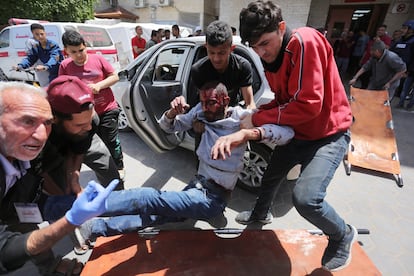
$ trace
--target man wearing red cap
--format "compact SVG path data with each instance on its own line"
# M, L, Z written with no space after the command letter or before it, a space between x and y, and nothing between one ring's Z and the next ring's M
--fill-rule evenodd
M32 162L32 166L37 169L37 173L41 175L45 178L45 189L51 194L57 194L64 195L71 194L76 195L82 190L79 181L79 175L82 162L90 167L95 172L100 183L105 187L113 179L119 179L119 173L109 151L96 132L98 122L98 118L94 110L94 98L91 89L83 82L78 77L63 75L51 82L47 90L48 96L47 98L51 106L54 117L54 121L48 141L44 149L37 159ZM122 188L121 184L118 188ZM60 202L56 204L64 204Z
M85 83L92 90L95 103L95 110L99 117L99 124L96 132L108 148L117 166L122 178L124 178L124 173L123 155L118 130L118 119L120 110L110 87L119 80L118 76L109 62L105 60L102 55L94 54L88 54L86 50L86 43L81 34L73 30L68 30L62 36L65 52L70 56L61 65L59 69L59 75L67 75L76 76Z

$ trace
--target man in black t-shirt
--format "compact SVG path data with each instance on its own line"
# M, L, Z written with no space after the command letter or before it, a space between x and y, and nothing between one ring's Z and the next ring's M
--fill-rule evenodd
M78 194L82 191L79 181L79 175L82 162L89 167L96 173L98 179L103 186L107 186L112 179L119 179L119 174L113 159L112 159L108 149L96 133L97 126L99 123L99 119L93 108L94 104L92 91L80 81L77 77L67 76L60 76L51 83L48 88L48 99L51 106L54 117L54 122L52 126L52 131L46 144L39 157L32 161L32 168L45 179L44 188L48 193L53 195L66 194ZM123 184L121 182L117 188L122 188Z
M242 57L233 53L232 52L236 46L232 44L232 31L230 25L222 21L214 21L207 27L206 34L206 42L207 56L197 62L192 66L191 73L192 80L198 90L206 83L213 81L217 81L222 83L226 86L229 95L231 99L230 106L236 106L240 100L244 100L246 108L253 109L256 107L254 102L252 84L252 69L249 61ZM240 91L243 98L240 98Z

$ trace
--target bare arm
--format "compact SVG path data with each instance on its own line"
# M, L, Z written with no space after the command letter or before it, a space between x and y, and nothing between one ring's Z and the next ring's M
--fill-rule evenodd
M186 112L190 107L186 102L185 98L182 96L178 96L170 102L170 106L171 108L166 113L166 117L169 119L174 119L178 114L182 114Z
M82 190L79 180L80 173L81 167L83 160L83 154L76 154L70 153L66 158L66 181L67 185L66 190L66 194L74 193L75 194L79 194Z
M211 155L212 159L226 159L226 155L230 156L232 149L250 140L260 141L261 142L270 143L276 145L284 145L290 142L290 141L294 136L294 132L292 128L288 126L281 126L273 124L266 124L259 127L248 129L242 129L232 134L224 136L218 138L211 150Z
M254 100L253 93L253 91L252 86L248 86L246 87L242 87L241 90L244 101L247 109L255 109L256 107Z
M137 46L133 46L133 51L137 54L139 55L140 54L145 51L145 48L140 48Z
M36 255L50 248L58 241L70 232L74 230L75 226L78 226L82 224L86 221L105 212L106 208L106 200L112 191L118 184L119 180L115 179L105 188L94 181L90 181L84 191L74 202L70 210L67 211L65 216L47 227L33 231L29 236L26 243L27 252L31 255Z
M87 85L92 89L92 90L94 94L100 93L99 92L99 91L105 88L107 88L118 82L119 78L117 73L115 72L114 72L108 76L108 77L101 81L93 84L91 83Z
M31 255L36 255L49 249L61 239L66 235L75 229L75 226L69 223L65 217L63 217L49 226L45 227L45 228L33 231L29 236L26 244L27 248L27 252Z
M135 46L132 46L134 53L139 54L139 51L138 53L139 49L138 47L134 45Z
M44 192L50 195L62 195L66 194L64 192L56 183L50 176L47 172L45 172L40 175L44 178L43 188Z
M245 143L249 140L262 140L262 131L258 128L253 128L251 129L242 129L234 133L225 136L219 137L214 145L211 150L211 155L212 159L216 160L217 159L221 159L226 160L226 155L231 156L231 150L236 147L243 143Z
M364 73L365 73L365 69L363 67L359 69L359 70L349 82L350 86L351 85L355 84L356 80Z
M384 89L388 90L390 87L391 83L393 83L393 82L398 80L403 77L406 71L405 69L404 71L402 71L395 73L393 77L384 85Z

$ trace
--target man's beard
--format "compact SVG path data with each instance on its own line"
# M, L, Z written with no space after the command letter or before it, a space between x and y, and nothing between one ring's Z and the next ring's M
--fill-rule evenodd
M223 108L221 108L216 111L217 112L213 112L205 111L204 113L204 117L205 117L207 121L212 122L220 120L225 118L224 112L225 114L225 109Z
M63 125L64 124L59 123L57 124L56 125L56 130L64 135L67 139L71 141L76 142L80 141L84 139L89 135L89 131L81 133L75 134L67 132Z
M86 132L82 134L72 134L68 133L66 134L71 141L76 142L80 141L84 139L88 136L89 132Z

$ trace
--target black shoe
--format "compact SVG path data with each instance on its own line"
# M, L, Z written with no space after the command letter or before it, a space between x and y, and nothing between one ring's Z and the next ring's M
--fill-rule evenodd
M243 211L237 215L235 219L238 223L246 225L257 222L264 224L268 224L272 222L273 221L273 217L271 213L269 211L264 218L258 218L254 216L252 216L252 211Z
M330 239L329 240L327 248L326 248L322 258L322 265L323 269L333 272L341 269L346 267L350 263L351 259L351 253L352 245L357 239L358 233L355 227L351 225L347 225L347 231L341 241L337 241Z

